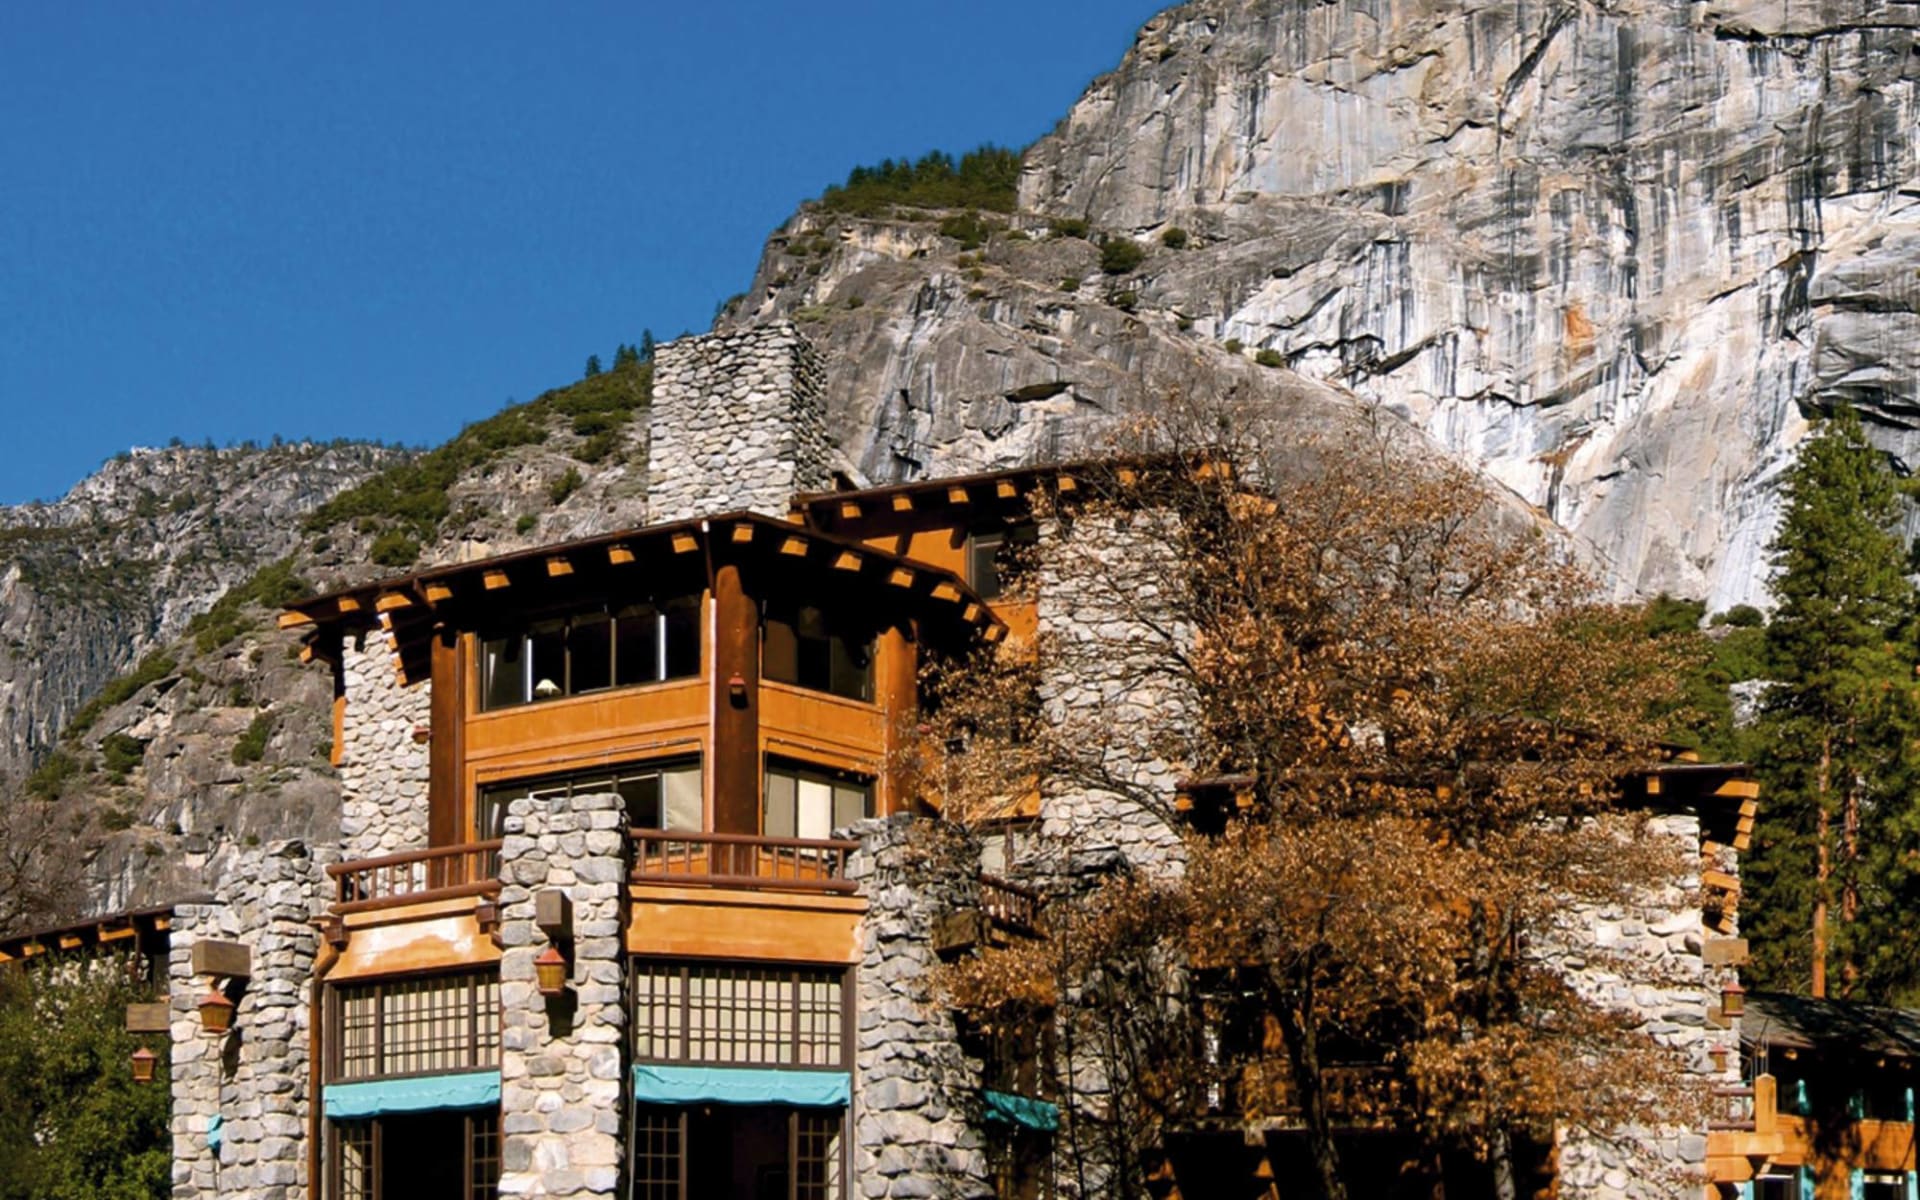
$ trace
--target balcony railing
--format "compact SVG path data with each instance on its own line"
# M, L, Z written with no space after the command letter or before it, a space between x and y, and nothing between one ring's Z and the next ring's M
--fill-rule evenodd
M982 873L979 877L981 907L991 921L1000 928L1022 933L1036 933L1041 900L1039 891L990 874Z
M439 899L488 894L498 890L500 839L408 852L330 865L325 869L335 882L335 914L347 914Z
M857 885L845 877L847 860L860 844L852 840L780 838L741 834L632 829L633 859L630 878L635 882L823 892L847 894L857 890Z

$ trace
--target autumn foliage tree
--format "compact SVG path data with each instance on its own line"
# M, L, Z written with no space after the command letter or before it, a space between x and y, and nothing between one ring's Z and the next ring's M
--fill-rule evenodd
M1173 869L1099 878L1059 873L1048 939L988 951L953 968L946 983L956 1004L982 1023L1050 1018L1062 1027L1062 1051L1096 1060L1112 1097L1083 1108L1068 1158L1102 1157L1107 1176L1079 1175L1083 1194L1146 1195L1142 1167L1169 1138L1219 1119L1287 1118L1303 1129L1318 1190L1331 1200L1357 1194L1341 1131L1380 1127L1414 1135L1403 1171L1509 1197L1554 1134L1685 1117L1675 1059L1568 975L1563 954L1574 927L1596 908L1684 907L1682 848L1622 802L1623 781L1657 764L1666 724L1686 721L1679 668L1703 647L1688 633L1650 639L1642 613L1604 604L1551 538L1517 507L1498 504L1468 472L1407 452L1371 425L1306 439L1235 412L1162 417L1053 513L1062 550L1047 582L1096 618L1082 637L1044 636L1031 655L987 658L937 680L918 756L924 785L956 820L999 812L1027 780L1051 792L1093 789L1173 818L1172 797L1138 769L1144 755L1250 801L1243 814L1185 834ZM1049 679L1090 676L1112 689L1093 710L1051 703ZM1630 969L1593 948L1582 961L1588 977ZM1101 552L1103 537L1145 556Z

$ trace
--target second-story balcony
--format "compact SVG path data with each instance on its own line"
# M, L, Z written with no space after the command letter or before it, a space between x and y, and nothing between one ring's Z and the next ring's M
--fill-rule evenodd
M630 879L634 884L645 884L846 894L857 892L857 885L845 875L849 857L860 847L854 840L771 837L760 835L635 828L629 831L633 849Z
M325 870L334 883L335 895L332 910L338 916L449 899L492 895L499 891L500 838L472 843L411 851L330 865Z

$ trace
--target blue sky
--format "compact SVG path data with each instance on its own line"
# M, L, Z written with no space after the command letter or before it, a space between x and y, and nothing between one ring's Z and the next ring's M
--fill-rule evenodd
M587 354L709 325L717 302L747 285L763 239L798 203L860 162L989 142L1022 146L1050 129L1092 77L1116 64L1155 0L645 4L122 4L0 5L0 504L56 496L124 447L165 442L343 436L433 444L468 422L578 376Z

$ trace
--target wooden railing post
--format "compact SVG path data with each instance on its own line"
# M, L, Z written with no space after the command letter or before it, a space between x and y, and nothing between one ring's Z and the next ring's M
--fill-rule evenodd
M1777 1081L1771 1074L1763 1073L1755 1077L1753 1085L1753 1121L1756 1134L1774 1134L1777 1130Z

